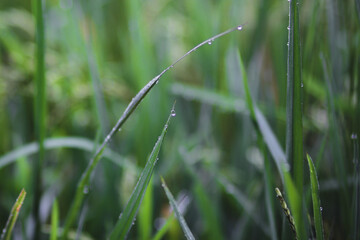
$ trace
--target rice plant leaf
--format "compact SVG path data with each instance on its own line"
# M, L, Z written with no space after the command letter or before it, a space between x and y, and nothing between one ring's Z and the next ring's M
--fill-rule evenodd
M128 202L125 208L119 218L110 236L110 240L125 239L133 224L137 213L153 173L158 157L159 152L170 122L170 120L174 114L174 105L166 123L159 138L158 139L151 153L138 181Z
M110 132L106 137L102 143L89 163L80 180L78 186L74 199L67 217L65 223L62 240L65 240L68 233L81 207L82 202L84 197L84 190L88 184L90 179L90 176L94 169L97 165L100 160L103 153L107 145L113 136L120 130L123 125L132 114L138 106L151 90L159 81L162 76L179 62L196 50L201 47L207 44L212 42L216 39L228 34L237 30L241 31L244 26L240 25L230 29L214 36L202 42L187 52L173 63L162 71L162 72L147 83L136 95L131 101L115 125Z
M323 231L322 215L321 210L321 205L319 195L319 185L316 170L313 162L310 156L307 153L307 158L310 171L310 177L312 194L313 210L315 226L316 235L316 239L321 240L324 238Z
M180 211L174 198L172 194L168 188L163 178L161 178L162 184L163 187L168 199L171 206L175 213L175 215L179 222L182 228L185 235L186 239L190 240L194 240L195 238L192 233L187 224Z
M288 52L287 75L287 98L286 107L287 111L286 134L286 155L287 161L291 164L294 177L294 183L298 193L303 193L303 187L303 141L302 108L302 91L301 62L300 43L299 20L298 0L290 0L289 3ZM306 235L303 218L302 203L300 199L291 203L296 224L297 222L298 232L300 239L306 239ZM292 204L299 204L296 206Z
M56 240L57 238L58 231L59 213L59 209L58 204L56 199L55 199L52 207L51 220L51 225L50 240Z
M2 234L0 238L2 240L10 240L13 229L19 214L21 208L24 201L26 194L26 192L23 188L13 206L6 224L2 232Z

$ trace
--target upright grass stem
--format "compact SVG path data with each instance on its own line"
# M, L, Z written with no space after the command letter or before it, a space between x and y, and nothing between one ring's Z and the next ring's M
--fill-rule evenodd
M89 183L90 176L96 166L101 158L103 152L106 146L110 140L119 130L130 116L136 108L154 86L158 83L160 78L170 69L187 56L202 46L212 42L218 38L237 30L242 30L243 25L239 25L226 31L216 35L202 42L190 50L172 64L165 69L158 75L155 77L144 86L131 101L118 121L104 140L89 163L78 184L75 196L67 217L64 228L62 239L66 239L66 237L74 221L77 216L81 206L84 196L84 189Z
M36 57L35 96L35 126L36 136L39 146L39 153L38 157L34 160L34 184L33 182L34 190L33 213L35 220L35 230L33 238L38 240L40 237L40 229L39 208L42 189L42 170L44 159L45 154L44 143L45 136L46 100L46 91L45 68L45 35L44 30L43 7L43 1L39 0L34 0L33 5L33 9L35 14L36 28Z
M298 0L289 0L288 51L287 76L287 119L286 142L286 154L287 160L292 166L295 186L299 194L303 192L303 165L304 160L303 157L302 114L302 89L301 68L301 64L300 41ZM300 205L296 206L291 206L294 212L295 221L297 225L299 237L301 239L305 239L305 233L302 209L302 200L296 202Z

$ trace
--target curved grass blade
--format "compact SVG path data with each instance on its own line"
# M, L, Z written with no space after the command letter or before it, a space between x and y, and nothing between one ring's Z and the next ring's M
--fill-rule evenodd
M1 238L0 239L3 240L10 240L13 229L19 214L19 212L21 208L26 195L26 193L24 189L22 189L14 205L13 206L6 224L2 232Z
M313 208L315 227L316 235L316 239L321 240L324 238L323 231L323 225L322 220L321 207L319 195L319 185L316 170L313 162L310 156L307 153L307 158L310 171L310 176L311 184L312 196Z
M158 157L159 152L170 122L170 120L174 115L175 109L174 111L175 103L170 114L166 123L159 138L154 147L143 170L136 186L125 208L115 226L110 236L110 240L124 239L130 230L135 220L136 215L145 193L148 185L152 176Z
M44 146L45 150L48 150L60 148L73 148L78 149L92 153L94 152L94 146L97 144L90 140L85 138L77 137L64 137L60 138L49 138L44 140ZM20 147L0 157L0 169L16 161L16 159L24 156L28 156L37 153L39 150L39 146L37 143L33 142ZM124 167L128 170L139 172L141 171L130 161L125 157L120 155L112 150L105 149L104 153L104 157L115 163L115 164L119 166Z
M63 239L65 240L67 234L75 219L78 214L84 196L84 188L88 185L91 173L97 165L100 160L106 146L110 140L119 130L140 103L150 91L159 81L159 80L167 71L175 66L179 62L187 56L202 46L214 41L214 40L230 33L234 31L243 29L243 25L239 25L224 32L216 35L204 41L193 48L178 59L150 81L139 91L129 104L120 118L116 124L109 133L104 140L89 163L78 184L78 188L74 199L66 220L65 223L62 240Z
M161 178L162 184L163 187L168 199L171 206L175 213L175 215L179 222L182 228L185 235L186 239L191 240L195 240L195 238L192 233L187 224L180 211L174 198L172 194L168 188L163 178Z
M56 199L55 199L52 207L51 220L51 225L50 240L56 240L57 238L58 231L59 213L59 209L58 204Z

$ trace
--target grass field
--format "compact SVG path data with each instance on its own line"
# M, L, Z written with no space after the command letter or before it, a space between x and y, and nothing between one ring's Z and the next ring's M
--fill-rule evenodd
M89 1L57 0L47 1L1 0L0 5L0 228L4 229L0 239L262 239L360 239L360 186L359 182L360 86L360 0L324 0L314 1L221 0L215 1L193 0L176 1L160 0Z

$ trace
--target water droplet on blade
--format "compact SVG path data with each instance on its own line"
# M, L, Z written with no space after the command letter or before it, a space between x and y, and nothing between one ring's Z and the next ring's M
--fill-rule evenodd
M174 117L176 116L176 114L175 110L171 110L171 116Z
M237 30L242 30L242 26L241 25L237 27Z

